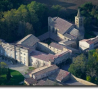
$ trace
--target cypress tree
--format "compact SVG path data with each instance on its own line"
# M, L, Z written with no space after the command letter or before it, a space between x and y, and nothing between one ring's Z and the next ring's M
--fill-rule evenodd
M10 69L8 67L7 76L6 77L8 81L10 80L11 76Z

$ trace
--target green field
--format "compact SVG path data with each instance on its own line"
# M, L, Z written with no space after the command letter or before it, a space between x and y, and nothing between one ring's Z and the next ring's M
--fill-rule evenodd
M1 75L0 78L0 85L21 85L19 83L23 81L24 81L24 76L19 72L14 70L10 70L11 74L12 77L11 77L10 81L7 81L6 78L6 74Z
M98 0L25 0L25 3L30 3L31 1L35 1L46 4L46 5L50 7L50 6L55 5L60 5L66 9L67 9L67 12L72 13L76 12L76 11L80 5L81 5L87 2L91 2L96 5L98 5Z

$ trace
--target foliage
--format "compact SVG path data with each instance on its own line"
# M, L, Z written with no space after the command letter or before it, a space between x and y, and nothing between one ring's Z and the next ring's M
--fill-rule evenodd
M9 81L11 77L10 71L9 67L7 70L7 76L6 74L7 81Z
M76 76L80 78L85 79L88 81L98 84L98 66L97 68L98 62L98 49L95 49L90 51L89 50L88 55L86 55L82 54L78 56L73 59L73 62L70 66L68 70L70 72Z
M11 77L10 81L7 81L6 77L6 73L1 75L0 78L0 85L21 85L19 83L23 81L24 79L23 75L19 72L15 70L11 70L10 68L11 75L14 77Z
M6 73L7 71L6 66L7 68L7 64L4 62L0 62L0 75Z
M90 76L86 76L86 80L90 82L91 81L91 77Z
M8 65L4 62L0 62L0 67L2 68L4 68Z
M85 70L86 66L85 66L87 62L86 56L83 54L80 55L73 59L73 63L71 64L69 69L67 70L78 77L80 77L80 78L85 76L84 73L85 75Z
M22 2L23 4L23 0L18 0L20 1L16 0L0 0L0 11L5 11L9 10L13 8L18 8L19 7Z
M29 4L27 5L19 5L21 6L17 9L12 9L8 11L2 12L0 18L0 38L1 38L8 42L12 42L17 41L21 39L25 36L29 34L33 34L37 36L43 33L42 29L46 26L47 26L47 23L45 22L49 22L47 20L48 16L47 15L47 11L48 11L46 6L44 4L38 3L34 1Z
M98 27L98 13L97 9L98 9L96 5L95 5L90 2L88 2L80 6L82 16L84 16L84 20L85 34L85 38L90 38L95 36L93 33L93 31L98 31L96 27Z
M29 72L32 71L36 68L32 67L28 67L30 68L26 70Z

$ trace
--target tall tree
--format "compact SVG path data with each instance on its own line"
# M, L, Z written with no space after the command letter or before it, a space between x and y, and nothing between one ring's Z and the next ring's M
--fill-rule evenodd
M10 69L8 68L6 77L7 79L7 81L9 81L11 77Z

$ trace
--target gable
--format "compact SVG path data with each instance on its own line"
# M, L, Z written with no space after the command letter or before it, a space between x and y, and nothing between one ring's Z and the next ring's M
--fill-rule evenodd
M69 22L63 19L58 17L54 17L53 19L52 17L52 22L49 24L50 26L55 28L59 30L57 31L62 34L63 34L69 30L69 29L74 25Z
M26 46L32 46L38 42L39 42L39 39L33 35L31 34L28 35L18 42L17 44L20 44Z

